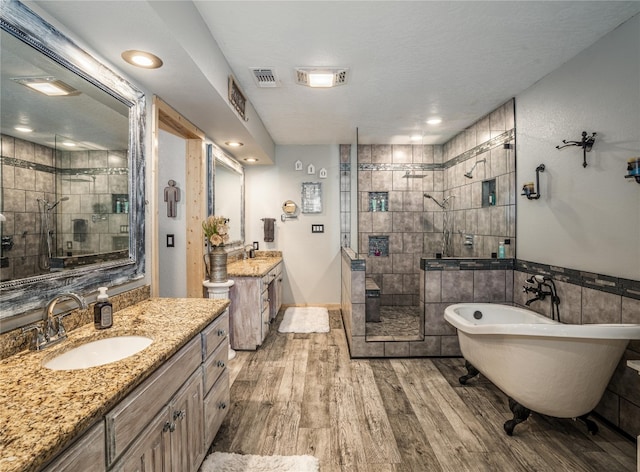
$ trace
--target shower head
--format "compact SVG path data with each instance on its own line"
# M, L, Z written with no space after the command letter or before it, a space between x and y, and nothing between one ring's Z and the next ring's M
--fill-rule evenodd
M473 172L478 164L481 163L485 163L486 161L486 159L482 159L480 160L475 162L471 169L466 173L465 172L464 176L470 179L473 178Z
M402 178L418 178L420 179L425 177L425 175L419 175L412 173L415 171L406 171Z
M63 197L58 200L53 204L45 203L47 204L47 208L48 210L52 210L62 202L64 201L68 201L69 199L68 195L67 197Z

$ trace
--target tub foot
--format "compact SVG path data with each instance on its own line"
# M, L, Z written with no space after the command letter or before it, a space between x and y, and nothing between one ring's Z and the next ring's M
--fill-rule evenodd
M459 383L463 385L466 385L467 381L476 376L480 373L472 364L465 360L465 367L467 370L467 375L461 376L459 379Z
M513 435L513 431L516 425L525 421L529 417L531 410L521 405L511 398L509 398L509 409L514 413L514 418L505 422L504 424L504 428L507 435L511 436Z
M578 419L585 423L590 434L594 435L598 433L599 429L596 423L588 418L589 414L585 414L577 418Z

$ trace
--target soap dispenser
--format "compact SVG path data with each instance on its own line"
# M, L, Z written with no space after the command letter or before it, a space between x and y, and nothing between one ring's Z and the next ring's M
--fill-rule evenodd
M94 325L96 329L106 329L111 327L113 323L113 310L112 305L108 298L107 291L107 287L99 287L99 293L94 309Z

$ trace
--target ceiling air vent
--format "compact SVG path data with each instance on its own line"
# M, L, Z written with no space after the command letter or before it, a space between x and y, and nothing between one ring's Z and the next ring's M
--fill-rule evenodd
M277 75L273 69L274 68L250 68L257 86L261 88L270 88L279 87L280 84Z
M311 87L333 87L346 84L348 77L348 69L328 68L296 68L295 72L296 78L296 83ZM314 79L319 82L314 83Z

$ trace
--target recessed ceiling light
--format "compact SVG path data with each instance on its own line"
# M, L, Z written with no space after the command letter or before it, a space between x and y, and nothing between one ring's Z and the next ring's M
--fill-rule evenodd
M81 93L71 86L53 77L20 77L11 79L18 83L48 96L60 96L77 95Z
M33 132L33 129L25 126L18 126L14 127L14 130L25 133L28 133Z
M160 67L163 65L163 61L157 56L151 53L145 51L135 50L127 50L122 53L121 56L123 60L132 65L143 68L151 69L155 69Z
M422 135L412 135L411 137L410 135L410 140L413 141L421 141L422 139Z
M245 162L252 163L258 162L258 159L256 158L251 157L249 158L245 158L243 159Z
M61 143L61 144L67 147L75 147L76 145L77 144L70 141L65 141Z
M228 141L224 143L227 144L225 145L232 147L239 147L243 146L243 143L241 142L232 141Z
M426 123L430 125L436 125L441 123L443 119L435 117L434 118L428 119Z

